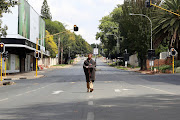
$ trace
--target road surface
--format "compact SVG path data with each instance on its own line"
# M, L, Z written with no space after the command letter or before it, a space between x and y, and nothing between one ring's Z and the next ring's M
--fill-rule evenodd
M180 74L172 75L143 75L139 73L125 71L116 69L108 66L99 59L97 61L97 68L96 77L97 79L94 85L95 89L94 93L86 93L86 87L85 78L82 67L84 61L82 60L74 66L70 68L63 69L59 69L43 72L47 76L39 79L31 80L22 80L16 81L16 85L0 87L0 120L70 120L180 120Z

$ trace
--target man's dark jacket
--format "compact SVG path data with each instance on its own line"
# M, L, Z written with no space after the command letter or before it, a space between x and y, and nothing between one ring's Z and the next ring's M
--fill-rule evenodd
M95 78L96 64L96 62L92 59L90 60L88 59L84 61L84 63L83 67L86 78L86 82L88 82L93 81L94 83ZM85 67L89 66L88 67L88 68Z

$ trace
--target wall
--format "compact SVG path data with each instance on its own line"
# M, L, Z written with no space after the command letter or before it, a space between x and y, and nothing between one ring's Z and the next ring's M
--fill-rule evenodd
M6 69L7 69L6 73L15 73L20 72L20 60L18 55L13 54L9 54L9 58L7 59L6 60ZM5 70L5 66L4 57L2 60L2 66L3 72Z
M166 58L168 59L158 59L154 60L154 67L158 67L159 64L159 66L166 65L172 65L172 61L170 57ZM148 60L146 61L147 69L150 69L151 68L149 64L150 61Z
M135 55L131 55L129 58L128 64L135 66L138 66L139 65L138 61L137 54L133 54Z
M41 68L41 66L44 67L49 67L55 65L59 64L58 63L58 58L42 58L44 59L40 59L38 62L38 64Z

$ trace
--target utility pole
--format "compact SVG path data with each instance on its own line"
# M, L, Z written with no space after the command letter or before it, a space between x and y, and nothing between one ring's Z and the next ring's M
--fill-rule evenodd
M61 43L61 65L63 62L63 47Z
M59 34L58 43L58 65L60 62L60 36Z
M95 61L96 63L97 56L95 53ZM97 42L96 44L96 50L97 48Z
M128 62L126 60L125 62L125 66L127 69L127 66ZM126 55L127 53L127 49L125 49L126 54L125 52Z
M70 45L69 47L69 56L68 54L69 61L69 65L70 63L70 59L71 61L70 56Z

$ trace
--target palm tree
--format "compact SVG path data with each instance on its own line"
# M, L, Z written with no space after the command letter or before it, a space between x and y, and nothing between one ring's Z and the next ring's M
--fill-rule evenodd
M163 41L167 41L166 42L169 46L169 48L173 47L177 50L179 54L178 53L178 58L180 61L180 17L176 15L169 13L165 11L161 10L158 9L155 13L157 14L156 18L154 18L154 22L156 26L155 27L153 32L154 32L155 39L154 43L156 47L157 46L160 45ZM180 14L180 0L164 0L163 4L162 2L162 7L166 9L170 10L176 13Z

